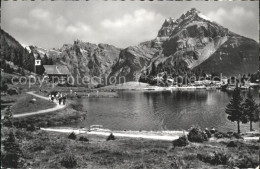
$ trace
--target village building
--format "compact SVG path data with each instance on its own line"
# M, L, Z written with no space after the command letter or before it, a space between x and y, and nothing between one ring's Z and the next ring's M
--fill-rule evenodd
M43 65L43 66L45 70L43 75L48 77L49 79L49 81L61 83L65 82L71 74L69 70L66 65Z

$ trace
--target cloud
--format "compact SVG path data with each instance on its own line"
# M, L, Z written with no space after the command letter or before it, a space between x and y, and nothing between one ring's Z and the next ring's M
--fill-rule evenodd
M220 24L225 24L228 22L230 22L236 25L237 26L241 26L245 21L249 19L249 20L253 19L254 15L253 12L249 11L247 11L242 7L235 7L228 11L222 8L220 8L216 11L214 11L210 12L206 15L210 18Z
M65 37L66 36L68 36L69 39L70 37L70 41L74 39L74 40L77 39L84 40L88 40L93 42L95 40L95 36L94 35L96 34L89 26L82 22L77 22L76 24L70 25L69 25L65 28L64 33L66 33Z
M30 16L40 20L44 20L47 21L51 19L51 15L49 11L39 8L34 8L36 9L32 9L29 14L30 14Z
M257 19L256 16L252 11L246 10L242 7L233 7L232 9L228 10L227 10L223 8L219 8L218 10L209 12L206 17L208 17L219 24L238 34L254 39L259 42L258 33L258 23L254 21L258 20Z
M73 20L68 20L64 15L60 15L56 13L51 12L46 9L39 8L35 8L28 12L28 16L23 18L19 17L13 18L11 21L12 26L16 29L23 33L22 36L25 39L29 39L25 37L30 37L30 42L23 42L26 43L35 45L38 44L46 44L47 41L49 46L55 46L73 42L76 39L94 41L95 39L94 35L96 34L89 25L81 21Z
M101 21L101 28L104 30L101 32L106 32L106 34L102 35L106 38L104 38L107 42L109 41L113 42L120 46L125 46L137 44L143 41L151 39L155 37L165 18L164 16L158 13L156 13L152 11L148 11L144 9L137 9L131 14L126 14L121 17L114 19L115 20L107 19Z
M150 22L154 20L155 17L156 19L156 14L152 12L149 12L144 9L140 9L135 11L134 12L132 15L128 14L126 14L121 18L114 20L114 21L107 19L101 22L102 26L106 28L119 29L125 28L131 26L139 26L143 24L145 24L150 21Z
M68 33L72 33L73 34L82 32L85 33L83 32L87 32L91 31L91 28L85 24L81 22L76 23L75 25L71 25L67 26L66 30Z
M17 25L19 25L23 27L27 27L29 25L28 20L21 18L15 18L12 20L12 24Z
M58 33L62 33L64 29L68 23L68 22L63 16L59 16L55 21L56 26L55 27L55 28L57 32Z
M14 18L11 22L11 24L15 27L20 27L24 29L26 29L30 28L31 29L36 30L40 27L36 24L30 23L31 22L26 19L22 18L17 17L19 18Z

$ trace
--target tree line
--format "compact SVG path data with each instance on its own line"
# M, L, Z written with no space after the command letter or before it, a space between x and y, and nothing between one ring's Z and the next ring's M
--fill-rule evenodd
M52 65L54 61L50 58L48 58L46 54L41 58L39 54L35 54L37 55L35 57L33 52L29 53L26 49L21 46L16 40L7 33L0 29L0 47L1 45L0 52L1 56L0 57L1 69L5 70L4 71L4 72L11 73L15 72L15 71L21 74L25 74L24 73L22 69L25 69L34 73L35 59L39 59L43 61L41 66L38 66L36 70L37 70L36 74L42 74L44 70L43 66L42 65ZM7 62L10 62L17 66L18 66L18 70L15 70L10 63Z
M13 64L30 71L33 71L35 59L33 53L29 53L27 50L22 47L13 46L8 44L6 39L5 36L1 36L0 40L1 48L0 53L1 51L1 60L5 60L2 62L2 69L6 70L7 71L13 71L11 70L10 69L10 65L6 64L4 61L8 61L13 62Z

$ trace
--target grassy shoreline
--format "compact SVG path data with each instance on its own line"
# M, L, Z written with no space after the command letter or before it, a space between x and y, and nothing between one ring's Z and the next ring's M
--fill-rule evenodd
M50 108L54 108L56 105L56 104L40 98L27 94L23 94L23 96L18 100L17 101L11 108L11 110L13 113L14 114L28 113L32 112L46 109ZM35 101L32 100L35 99Z
M81 105L78 105L75 101L71 100L68 100L66 104L68 106L63 109L57 111L39 115L34 115L26 117L15 118L14 121L14 125L19 128L28 128L28 126L34 126L35 128L44 127L51 127L64 126L76 123L76 122L85 118L87 113L87 112L81 110Z

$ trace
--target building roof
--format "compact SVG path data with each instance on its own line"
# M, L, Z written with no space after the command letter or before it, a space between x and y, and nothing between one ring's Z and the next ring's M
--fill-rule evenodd
M43 65L44 69L45 69L45 73L48 74L57 74L59 75L64 74L68 75L71 74L69 70L66 65Z

